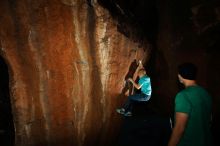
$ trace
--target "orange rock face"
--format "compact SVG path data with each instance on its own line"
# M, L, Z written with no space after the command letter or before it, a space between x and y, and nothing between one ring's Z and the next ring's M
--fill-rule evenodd
M61 146L78 145L76 146L108 145L112 144L120 124L120 118L115 112L115 108L119 106L124 98L121 95L124 84L124 79L129 69L130 65L134 59L141 59L145 60L147 55L143 48L138 48L137 44L131 41L117 31L116 23L111 17L108 12L95 2L90 5L88 5L86 0L37 0L33 1L27 0L2 0L0 3L0 40L1 44L0 53L7 63L9 68L11 100L15 127L15 140L16 146Z

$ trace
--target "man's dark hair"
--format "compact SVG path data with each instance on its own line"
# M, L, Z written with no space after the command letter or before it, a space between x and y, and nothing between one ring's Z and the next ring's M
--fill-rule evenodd
M185 79L191 80L195 80L197 75L197 68L194 64L190 63L185 63L178 66L178 73Z

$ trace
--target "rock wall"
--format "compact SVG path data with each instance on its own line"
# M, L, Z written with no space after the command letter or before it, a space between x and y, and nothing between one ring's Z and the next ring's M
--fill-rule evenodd
M148 53L146 49L142 48L117 31L116 23L111 17L106 10L101 7L96 1L76 0L37 0L33 1L27 0L2 0L0 3L0 41L1 45L0 52L1 56L5 59L9 69L11 101L12 105L15 128L15 146L64 146L75 145L79 146L106 145L111 145L114 141L120 121L115 112L115 108L121 104L124 98L122 91L125 77L129 70L129 67L135 59L141 59L146 60Z

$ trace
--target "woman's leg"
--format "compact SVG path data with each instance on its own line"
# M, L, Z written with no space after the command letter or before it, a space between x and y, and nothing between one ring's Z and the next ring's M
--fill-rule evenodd
M150 98L146 95L144 94L133 94L135 95L128 96L128 99L124 105L125 112L126 111L130 111L131 113L132 109L134 100L135 101L146 101Z
M135 101L140 98L139 95L140 94L136 94L128 96L128 98L123 107L125 109L126 113L127 111L131 112L132 108L132 102Z

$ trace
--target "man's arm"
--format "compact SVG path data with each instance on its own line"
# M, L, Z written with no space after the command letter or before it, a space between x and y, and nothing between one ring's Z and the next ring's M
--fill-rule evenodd
M179 142L184 132L185 128L187 124L188 118L188 114L179 112L176 112L175 117L175 126L174 126L172 134L168 144L168 146L176 146Z

